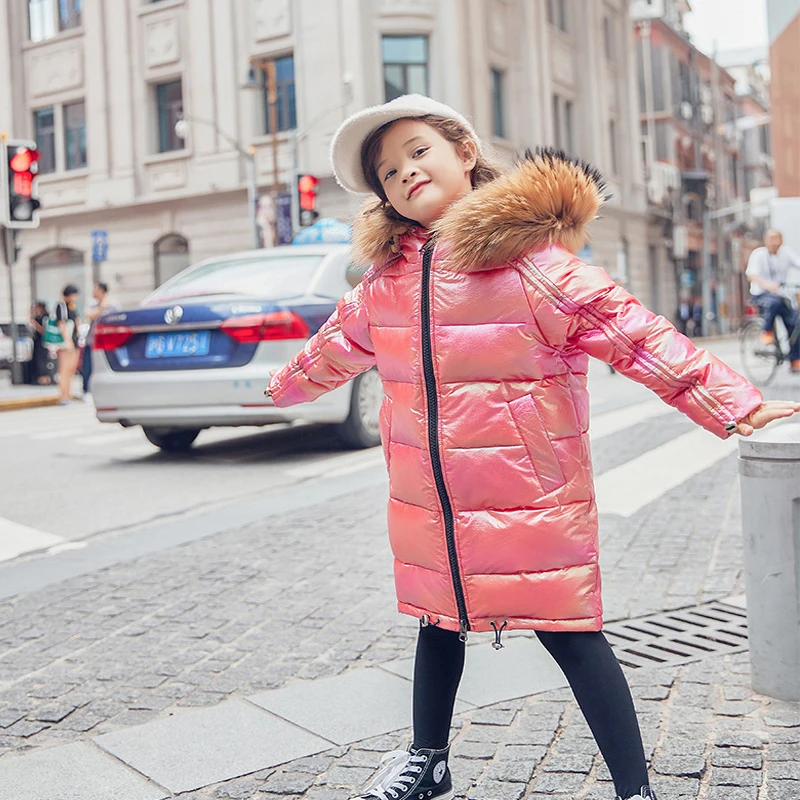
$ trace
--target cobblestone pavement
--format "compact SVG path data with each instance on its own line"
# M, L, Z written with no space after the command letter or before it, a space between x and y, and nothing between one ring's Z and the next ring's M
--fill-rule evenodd
M343 499L203 539L0 603L0 761L12 753L76 741L148 721L183 706L210 706L229 698L381 663L413 653L417 621L396 614L382 491L357 491ZM753 694L749 686L747 654L738 653L677 667L633 670L629 673L659 797L669 800L798 800L800 796L800 707ZM603 516L601 530L607 620L625 618L731 596L743 591L736 458L732 455L628 518ZM523 797L610 798L615 793L588 730L568 690L555 691L462 714L455 721L452 769L458 795L476 800L518 800ZM303 797L309 800L343 800L370 775L382 752L408 743L408 730L294 761L284 766L180 795L186 799ZM600 440L593 447L598 474L689 430L684 420L669 415Z

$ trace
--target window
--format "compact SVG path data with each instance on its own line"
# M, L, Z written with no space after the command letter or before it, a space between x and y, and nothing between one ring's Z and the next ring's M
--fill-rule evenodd
M167 280L180 272L190 264L189 245L185 238L177 234L167 234L154 243L155 284L157 288Z
M562 147L561 118L561 102L559 96L554 94L552 98L553 137L553 143L558 148Z
M569 153L574 153L574 105L572 101L564 99L558 95L554 94L552 98L552 106L554 138L554 143L556 147Z
M618 163L617 134L615 120L610 120L609 123L610 160L612 172L615 176L619 174Z
M426 36L382 36L382 54L386 103L408 92L428 95L428 42Z
M771 154L770 131L769 125L761 125L758 130L759 130L760 152L768 155Z
M547 18L549 23L557 27L564 32L569 32L567 10L567 0L547 0Z
M34 135L40 155L39 166L39 174L53 173L56 169L55 158L55 121L54 106L45 108L34 111Z
M83 292L85 280L84 255L79 251L68 248L57 247L40 252L31 258L31 273L32 293L35 298L44 300L50 313L54 313L56 304L60 300L63 288L66 284L71 283L78 287L81 291L77 301L82 304L85 300Z
M293 54L273 59L276 87L276 94L275 98L278 132L297 129L294 65ZM271 113L267 72L263 70L262 77L264 83L263 96L264 105L265 133L272 133Z
M36 42L48 39L54 36L56 32L53 0L28 0L29 32L30 40Z
M493 134L498 137L506 137L505 114L504 72L495 68L491 68L491 75L492 105L493 121Z
M159 152L166 152L183 149L184 145L182 140L175 132L175 124L183 115L182 92L182 86L181 79L156 85L156 95L158 122L158 142Z
M168 302L175 299L200 295L241 294L265 300L297 297L305 294L323 259L321 255L289 254L269 255L270 251L262 251L266 254L255 257L221 258L191 268L168 286L158 290L149 297L149 303Z
M82 0L58 0L59 20L59 29L62 31L82 26L81 25Z
M87 166L86 143L85 103L82 101L70 104L64 106L64 124L66 169L69 170L82 168Z
M574 143L574 139L573 102L568 100L564 105L564 132L565 136L564 147L568 153L574 153L575 148Z
M670 123L658 119L655 123L655 159L659 161L671 161L675 154L674 147L671 147L673 137Z
M610 16L606 15L603 19L603 35L605 56L609 60L614 60L614 40L612 20Z

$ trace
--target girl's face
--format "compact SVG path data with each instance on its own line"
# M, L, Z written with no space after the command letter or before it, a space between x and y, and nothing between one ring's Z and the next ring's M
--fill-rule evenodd
M376 166L376 173L390 203L398 213L427 227L434 223L450 205L472 190L470 175L477 161L477 149L471 141L458 148L434 128L421 120L403 119L393 124L384 135Z

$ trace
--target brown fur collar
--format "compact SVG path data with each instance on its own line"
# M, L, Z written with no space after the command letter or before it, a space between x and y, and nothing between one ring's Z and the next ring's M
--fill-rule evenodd
M587 238L587 226L596 216L606 197L604 181L598 172L588 164L551 149L539 149L535 153L527 152L524 159L506 174L475 190L452 205L434 226L431 232L447 245L449 269L466 272L505 262L537 248L557 243L575 253L582 248ZM382 264L400 253L401 238L416 228L414 223L394 217L381 202L373 199L364 208L353 224L353 249L355 259L360 263Z

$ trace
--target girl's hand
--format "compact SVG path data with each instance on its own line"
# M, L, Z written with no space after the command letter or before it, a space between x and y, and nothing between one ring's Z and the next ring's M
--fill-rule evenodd
M766 401L743 419L738 422L736 432L743 436L750 436L756 430L764 427L771 422L783 418L787 418L800 411L800 403L788 401Z

